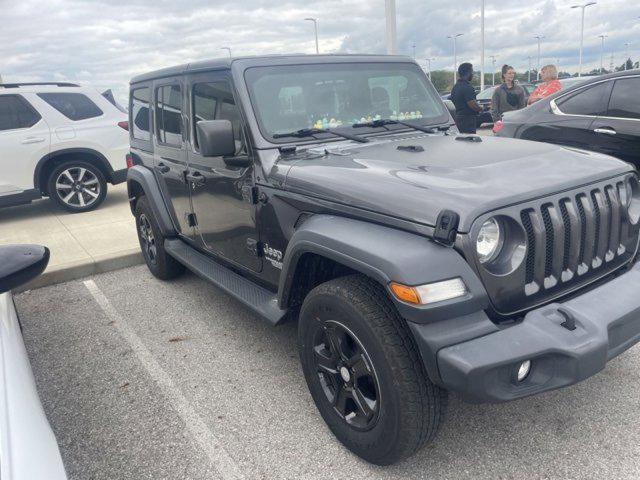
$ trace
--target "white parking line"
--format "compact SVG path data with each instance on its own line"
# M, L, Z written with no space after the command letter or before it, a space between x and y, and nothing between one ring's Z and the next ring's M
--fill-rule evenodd
M174 409L185 423L186 428L193 439L203 450L207 455L214 469L218 471L223 480L241 480L245 478L238 466L180 391L174 384L169 376L162 368L134 331L112 305L93 280L88 280L83 283L110 320L114 321L114 325L122 336L128 343L145 369L159 387Z

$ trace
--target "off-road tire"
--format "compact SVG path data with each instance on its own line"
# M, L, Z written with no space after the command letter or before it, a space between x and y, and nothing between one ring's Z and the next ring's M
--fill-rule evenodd
M103 203L107 193L107 182L101 170L93 164L79 160L70 160L62 163L56 166L47 179L47 194L58 206L70 212L79 213L90 211L95 209ZM84 169L85 173L84 179L93 183L90 185L82 186L83 192L74 191L75 182L73 182L81 169ZM62 189L58 188L58 179L65 172L71 172L71 177L63 176L62 181L66 186ZM75 193L69 200L65 200L66 195ZM80 194L83 198L82 201L86 205L80 205Z
M411 455L434 438L444 417L447 404L447 392L433 384L428 378L416 346L404 321L398 314L384 289L377 283L361 275L351 275L329 281L314 288L306 297L301 308L298 331L298 348L304 374L312 396L321 415L335 436L350 450L367 461L379 465L389 465ZM365 431L355 429L336 411L326 395L320 380L314 350L314 339L319 326L328 321L338 321L354 333L369 356L377 377L380 391L379 411L376 423L369 429Z
M143 256L148 267L152 274L159 279L166 280L172 279L180 275L184 272L185 268L182 264L166 253L164 246L164 237L161 232L157 222L149 206L146 196L141 196L137 201L135 205L135 216L137 233ZM154 255L148 246L149 239L149 235L144 233L145 229L149 229L155 246Z

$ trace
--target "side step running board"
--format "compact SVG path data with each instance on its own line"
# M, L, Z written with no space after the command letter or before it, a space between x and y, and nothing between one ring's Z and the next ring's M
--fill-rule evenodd
M196 250L180 239L165 239L164 246L166 252L189 269L200 276L209 281L240 301L275 326L282 321L287 311L279 308L276 294L258 285Z

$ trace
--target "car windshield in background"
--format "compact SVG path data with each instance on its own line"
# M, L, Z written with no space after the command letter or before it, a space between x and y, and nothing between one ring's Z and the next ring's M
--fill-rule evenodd
M418 66L410 63L358 63L354 64L318 64L251 68L246 71L245 77L254 109L262 132L266 137L273 139L275 134L278 142L290 140L284 134L305 129L350 129L352 125L386 119L406 121L421 125L444 123L448 121L448 115L437 93ZM398 129L407 127L398 124Z
M476 98L479 100L487 99L491 99L495 90L496 87L491 86L493 87L489 87L477 94Z

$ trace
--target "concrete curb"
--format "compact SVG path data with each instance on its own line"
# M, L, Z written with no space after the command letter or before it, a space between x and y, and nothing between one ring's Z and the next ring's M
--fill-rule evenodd
M105 255L96 256L89 260L85 260L58 265L49 268L41 275L30 282L18 288L14 289L14 293L19 293L27 290L31 290L54 284L61 283L95 274L107 272L145 263L140 248L136 248Z

